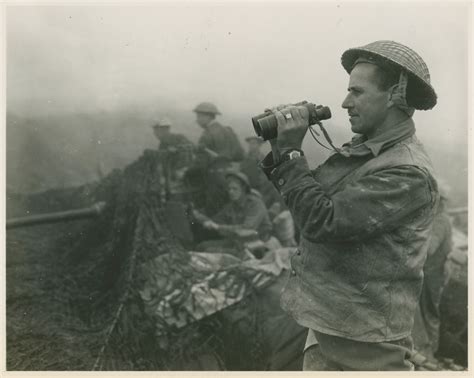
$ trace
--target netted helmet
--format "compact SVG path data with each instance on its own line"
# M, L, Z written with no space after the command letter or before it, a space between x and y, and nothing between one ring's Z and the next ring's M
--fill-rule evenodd
M341 58L341 62L345 70L350 73L357 59L361 57L371 59L380 64L406 71L408 75L407 96L407 101L409 105L419 110L427 110L433 108L437 102L437 96L430 82L430 74L427 66L423 59L413 50L406 46L394 41L383 40L374 42L364 46L349 49L344 52Z
M206 113L213 114L218 115L216 114L221 114L217 108L213 103L209 102L202 102L193 109L194 112L201 113Z

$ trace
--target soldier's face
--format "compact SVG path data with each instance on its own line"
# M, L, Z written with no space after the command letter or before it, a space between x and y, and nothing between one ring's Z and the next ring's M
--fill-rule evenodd
M244 193L244 189L241 183L238 181L234 179L228 179L228 187L227 185L229 197L232 202L238 201L242 196Z
M210 114L197 112L196 115L196 122L202 127L204 127L208 125L214 118L214 116Z
M347 109L350 117L351 129L354 133L358 133L363 134L370 138L375 134L377 129L385 120L388 114L390 96L390 92L379 89L377 77L377 67L369 63L359 63L351 71L348 90L349 92L342 104L342 108Z

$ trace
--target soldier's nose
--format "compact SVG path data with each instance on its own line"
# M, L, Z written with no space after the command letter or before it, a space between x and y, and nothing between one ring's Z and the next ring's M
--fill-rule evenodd
M350 94L348 94L345 98L341 105L343 107L341 108L347 109L351 108L353 105L351 100L350 99Z

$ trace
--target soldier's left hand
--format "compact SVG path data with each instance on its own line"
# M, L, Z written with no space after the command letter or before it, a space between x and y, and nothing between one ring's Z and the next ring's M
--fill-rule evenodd
M305 106L285 105L286 106L281 106L271 109L277 120L278 126L278 137L273 142L279 150L292 149L301 149L302 143L308 129L309 123L309 113Z

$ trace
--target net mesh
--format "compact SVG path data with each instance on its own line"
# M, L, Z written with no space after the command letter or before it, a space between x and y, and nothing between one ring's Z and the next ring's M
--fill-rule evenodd
M185 370L190 360L189 369L221 370L233 365L231 359L246 360L243 368L262 369L262 354L255 288L267 283L276 276L273 272L261 271L229 262L221 266L186 251L167 226L160 200L161 188L158 158L146 154L122 171L115 171L99 182L72 189L51 191L26 197L10 198L10 202L33 213L85 206L97 201L106 201L108 205L100 218L17 230L10 232L7 241L7 325L7 369L15 370ZM224 347L225 337L235 338L224 324L231 320L218 311L233 304L245 308L245 315L238 321L245 324L246 334L244 347L239 356L229 356ZM208 303L200 303L196 298L209 300L213 294L221 297L210 304L218 306L210 312ZM205 281L204 293L196 293L196 285ZM32 312L21 316L27 307Z

